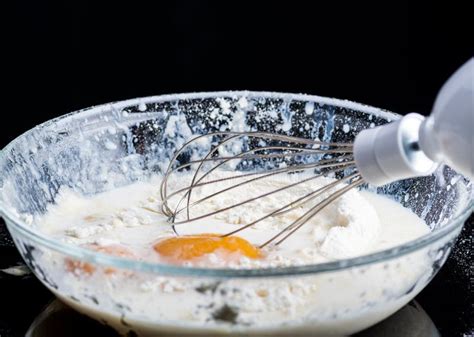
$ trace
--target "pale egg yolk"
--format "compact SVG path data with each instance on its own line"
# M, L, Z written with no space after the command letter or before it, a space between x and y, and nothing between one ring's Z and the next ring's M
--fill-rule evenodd
M200 258L208 254L218 251L225 254L236 254L250 258L255 259L262 257L260 249L256 247L243 238L235 236L223 237L218 234L199 234L168 238L160 241L154 245L154 250L163 257L173 262L182 262Z
M122 257L134 258L135 254L127 248L123 246L119 245L109 245L105 246L93 245L89 245L86 247L98 252L115 256ZM83 273L89 275L93 274L96 270L95 266L87 262L75 260L66 259L66 267L68 271L76 273ZM107 274L113 274L116 270L111 267L105 267L103 271Z

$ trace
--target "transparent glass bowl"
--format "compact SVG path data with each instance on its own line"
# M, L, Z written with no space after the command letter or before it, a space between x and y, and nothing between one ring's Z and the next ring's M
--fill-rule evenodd
M473 190L470 182L446 166L440 167L434 175L395 183L376 190L378 194L385 194L412 210L429 224L431 233L411 242L383 251L355 258L314 265L247 270L190 268L127 259L103 254L54 240L40 233L31 222L31 215L43 214L54 201L58 191L63 185L91 195L141 180L162 172L176 148L192 135L222 130L235 130L245 124L254 130L276 132L333 142L351 142L359 131L400 118L396 114L352 102L313 96L257 92L218 92L150 97L102 105L75 112L44 123L23 134L2 150L0 158L0 211L20 253L39 280L63 301L74 308L115 328L123 334L134 332L140 335L154 335L159 331L196 334L240 333L341 335L355 333L387 317L411 300L433 277L444 263L466 219L473 210ZM113 275L99 274L86 278L80 278L65 271L64 260L72 259L115 268ZM297 294L297 304L289 301L287 292ZM257 298L252 290L261 289Z

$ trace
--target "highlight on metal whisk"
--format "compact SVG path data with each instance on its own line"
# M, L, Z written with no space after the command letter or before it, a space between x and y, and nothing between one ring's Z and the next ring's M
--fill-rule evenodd
M339 179L321 187L321 185L303 195L298 195L292 200L282 200L280 204L275 204L275 209L223 236L233 235L262 221L292 211L305 205L305 212L260 246L264 247L271 243L278 245L299 229L326 206L351 189L363 184L364 180L357 171L353 155L353 145L349 143L328 143L307 139L265 132L216 132L196 137L186 143L177 151L172 159L161 183L162 211L170 220L177 235L175 226L213 216L219 213L233 210L258 200L315 180L328 175L333 175ZM240 193L242 199L225 205L218 209L205 214L194 214L195 207L216 198L222 197L223 193L235 193L236 189L263 179L270 178L285 182L271 190L255 195ZM172 191L169 186L170 179L180 179L182 172L186 170L190 179L184 186ZM210 143L209 149L200 156L190 155L193 149L199 148L200 144L206 141ZM204 195L195 192L212 184L217 184L217 188L211 189L211 193ZM214 175L219 169L228 171L229 175L224 177ZM280 178L285 175L291 175L291 179Z

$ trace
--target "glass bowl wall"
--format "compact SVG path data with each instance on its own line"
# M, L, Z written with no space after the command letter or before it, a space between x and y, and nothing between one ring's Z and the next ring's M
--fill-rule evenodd
M377 193L386 195L412 210L429 224L431 233L417 240L395 248L361 257L315 265L249 270L187 268L125 259L97 253L48 238L40 233L31 219L47 210L48 205L53 204L60 188L66 186L88 196L148 178L164 171L175 150L194 135L218 131L266 131L332 142L351 142L360 130L383 124L398 118L396 114L352 102L313 96L254 92L221 92L150 97L102 105L66 115L40 125L19 137L2 150L0 161L0 210L22 256L38 278L61 299L73 307L124 332L132 331L150 336L159 331L177 331L193 333L262 332L303 334L309 331L336 334L353 333L380 321L407 303L428 283L444 263L465 220L472 211L472 184L445 165L432 176L407 180L376 189ZM115 268L121 272L104 280L83 280L64 272L64 262L67 258ZM275 291L259 299L261 307L234 294L258 287L263 289L275 287L292 291L309 291L298 304L285 305L285 296ZM185 292L173 294L172 301L161 291L143 291L143 285L154 283L163 288L167 281L187 287ZM198 306L216 305L207 315L194 313ZM166 318L167 309L179 313L174 321ZM136 307L135 301L148 301L150 305ZM331 293L340 294L331 300L321 294ZM188 290L196 294L190 302ZM130 275L125 282L119 275ZM214 303L203 303L213 297Z

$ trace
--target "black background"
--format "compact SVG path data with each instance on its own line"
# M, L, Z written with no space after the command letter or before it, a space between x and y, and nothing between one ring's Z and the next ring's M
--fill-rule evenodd
M31 127L50 118L88 106L135 97L180 92L240 89L305 93L344 98L388 109L402 114L414 111L428 115L440 87L450 74L473 54L472 19L467 3L452 1L445 3L396 1L371 4L358 2L264 1L169 1L152 5L130 2L125 6L114 2L110 4L81 1L58 3L47 1L16 1L13 9L2 13L8 23L2 54L7 58L3 63L4 101L1 114L0 148ZM459 251L430 286L419 296L419 300L445 336L455 336L472 329L472 299L468 270L473 261ZM29 285L30 307L37 308L48 296L39 286ZM5 306L0 311L0 325L22 325ZM0 285L8 305L19 307L7 293L14 293L15 281ZM463 235L462 249L472 248L472 222ZM16 253L2 252L3 265Z

